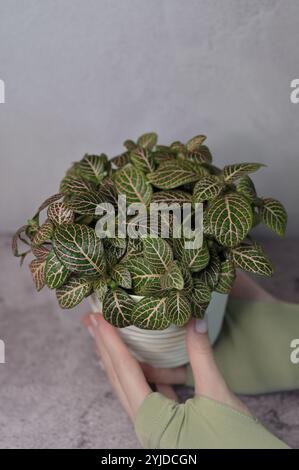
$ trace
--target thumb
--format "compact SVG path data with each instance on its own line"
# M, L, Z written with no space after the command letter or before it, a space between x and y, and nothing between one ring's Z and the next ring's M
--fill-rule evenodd
M231 407L245 414L250 416L251 414L247 407L230 391L225 381L216 364L208 334L208 327L206 319L201 320L192 318L187 326L186 343L194 378L195 390L195 394L199 394Z
M206 396L213 399L219 400L221 394L228 392L228 388L218 368L213 355L213 352L208 334L208 327L206 319L198 319L192 318L187 326L186 343L187 349L194 378L195 388L195 393Z

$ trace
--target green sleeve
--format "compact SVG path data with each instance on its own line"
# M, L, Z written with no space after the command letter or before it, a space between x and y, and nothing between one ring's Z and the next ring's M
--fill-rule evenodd
M146 397L138 412L135 422L135 430L143 447L149 449L230 449L288 449L285 444L270 433L259 423L253 418L239 412L227 406L204 397L197 397L187 400L185 404L179 404L165 397L159 393L153 392Z
M299 337L299 305L283 302L272 303L235 300L229 300L222 330L214 346L214 353L216 361L228 385L235 393L246 394L255 394L280 391L299 389L299 364L293 364L290 357L292 352L291 345L292 340ZM188 365L186 385L193 385L192 370Z

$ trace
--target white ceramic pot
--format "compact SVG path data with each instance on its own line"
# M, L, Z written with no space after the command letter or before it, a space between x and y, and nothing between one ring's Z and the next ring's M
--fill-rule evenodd
M189 362L185 344L185 328L172 325L164 330L146 330L131 326L119 329L119 333L137 360L148 363L153 366L162 368L167 367L176 367L185 364ZM208 321L209 334L212 344L220 332L225 312L228 296L213 292L211 301L206 313L206 317ZM88 299L93 310L96 314L102 311L102 304L93 293ZM143 297L131 295L131 297L137 302Z

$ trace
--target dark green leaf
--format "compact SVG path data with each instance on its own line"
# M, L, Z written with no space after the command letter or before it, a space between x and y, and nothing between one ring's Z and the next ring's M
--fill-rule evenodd
M171 323L177 326L181 327L187 323L191 316L191 307L190 303L185 295L180 291L174 291L167 295L166 302L166 313L167 317Z
M150 151L145 149L141 147L136 148L130 152L130 160L133 165L140 171L146 174L152 172L155 168L155 164L153 155Z
M57 257L54 251L51 251L48 255L46 262L45 269L45 281L48 287L51 289L57 288L64 284L67 278L69 277L70 273L68 270L61 262Z
M284 236L287 224L287 218L288 218L286 210L280 202L274 199L270 198L264 198L263 201L263 205L261 209L261 217L264 224L274 232L280 236Z
M128 151L112 158L111 161L117 168L120 168L130 163L130 152Z
M135 307L135 303L131 297L122 289L111 289L106 293L103 304L103 315L106 321L115 326L119 328L123 328L132 324L132 313Z
M56 289L56 294L60 307L64 309L69 309L74 307L77 305L87 296L91 289L91 283L87 280L83 278L77 277L71 277L65 284L60 287Z
M152 187L148 182L144 174L138 170L132 165L127 165L121 169L116 171L114 175L114 181L119 194L126 194L127 204L137 203L141 203L147 206L150 203L152 195Z
M132 280L133 289L136 294L143 295L148 295L159 292L161 290L160 283L160 279L161 275L156 271L152 267L145 258L139 256L135 258L131 258L128 264L128 268L131 274Z
M192 302L196 305L200 307L204 304L209 304L209 303L211 299L211 288L207 284L203 282L198 279L194 279L194 285L191 298Z
M237 164L228 165L224 167L223 172L223 176L225 180L226 181L230 181L241 177L242 176L255 172L260 169L260 168L265 166L264 164L256 163L235 163Z
M184 278L181 270L179 266L177 261L173 261L168 267L166 271L161 277L161 288L164 289L173 289L182 290L184 287Z
M133 140L127 139L123 144L126 149L130 151L131 150L132 150L137 147L137 145Z
M34 256L38 259L44 262L49 254L49 250L46 246L40 245L36 245L38 246L32 246L32 252Z
M37 232L32 241L32 244L36 246L41 245L46 242L50 240L52 237L54 229L53 223L48 219L40 226L40 227Z
M190 271L195 272L201 271L203 269L207 266L209 262L210 256L206 241L204 240L201 248L193 248L185 249L185 241L182 239L173 239L174 246L174 253L177 259L188 268Z
M121 264L117 264L119 265L114 266L111 271L111 276L116 283L120 286L124 288L129 289L132 287L132 280L131 275L129 269L125 266Z
M194 188L193 193L193 203L198 203L213 199L218 196L222 189L222 184L216 176L206 176L197 182Z
M210 261L207 267L199 273L199 279L211 287L211 289L215 289L217 285L219 280L220 264L220 260L218 255L213 247L210 251Z
M186 191L176 190L168 190L163 191L158 191L154 193L152 199L151 203L158 203L175 204L179 204L181 205L185 203L190 203L192 202L192 198L191 194Z
M103 242L105 250L105 254L107 265L111 267L118 263L122 258L125 253L127 247L123 246L117 246L112 242L111 244L112 239L104 239Z
M170 160L164 162L160 164L157 170L147 175L150 182L156 187L162 189L171 189L176 188L185 184L197 181L202 177L207 174L207 170L200 166L188 161L184 160Z
M96 186L92 184L92 183L81 178L68 175L62 180L60 187L61 192L68 194L81 194L87 192L92 192L96 190Z
M185 157L190 161L196 163L211 163L212 161L212 156L210 151L208 147L204 145L200 145L202 146L198 146L195 150L189 151L187 156Z
M103 303L104 298L106 293L108 289L107 284L107 279L104 277L103 277L95 280L92 285L94 293L100 302Z
M107 174L107 166L108 162L106 154L96 155L92 155L86 154L83 158L77 165L77 169L80 175L85 179L97 184L100 183Z
M170 326L170 322L167 317L166 312L166 298L146 297L138 302L135 306L132 312L132 319L134 326L138 327L142 329L161 330L165 329Z
M72 197L64 203L66 206L73 211L78 214L96 216L96 208L102 204L100 203L104 203L103 199L100 194L93 192L87 192L79 194Z
M215 288L216 292L224 294L226 294L230 293L233 284L236 276L236 273L234 265L232 261L228 259L228 260L223 261L221 264L219 278L217 285Z
M199 305L192 303L191 306L192 312L192 316L199 319L203 319L205 315L209 304L207 303Z
M69 224L65 226L57 226L54 233L53 244L54 250L57 256L69 271L77 272L89 276L101 275L105 270L105 263L103 246L101 241L97 236L94 229L85 225L75 224Z
M38 291L39 291L44 287L45 283L45 267L46 261L42 260L35 259L31 261L30 265L29 265L33 280L34 280L37 292Z
M189 294L192 291L193 287L193 279L190 271L186 266L182 265L180 265L180 269L182 273L184 282L184 292Z
M210 202L207 214L207 221L211 228L217 241L222 245L226 247L233 247L238 245L246 236L252 226L253 218L253 214L251 206L248 200L240 194L234 193L228 193L223 196L219 196Z
M144 252L144 256L150 266L157 272L164 272L172 261L173 259L173 255L172 250L168 243L164 239L147 237L143 240Z
M156 145L158 138L157 134L152 132L153 133L146 133L140 136L137 141L137 144L143 148L151 150Z
M273 273L273 267L271 262L262 249L252 246L240 245L242 246L237 247L232 250L233 259L235 264L240 268L245 271L269 277L271 277Z
M237 184L237 192L241 193L242 194L250 201L254 201L257 196L256 190L253 182L249 176L245 175L246 176L241 177Z
M204 135L196 135L187 142L186 146L189 152L190 150L191 152L195 150L199 147L200 148L203 143L206 139L207 137Z
M47 213L48 217L54 224L59 225L72 223L74 220L74 215L73 211L62 202L57 201L52 203L51 203L48 208Z

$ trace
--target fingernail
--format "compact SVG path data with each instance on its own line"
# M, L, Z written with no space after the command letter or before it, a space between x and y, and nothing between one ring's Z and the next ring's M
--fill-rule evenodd
M103 363L100 359L99 362L98 362L101 369L104 370L105 370L104 367Z
M89 326L88 325L88 330L90 334L94 339L95 337L94 333L91 327Z
M208 324L206 319L205 318L203 319L197 319L195 323L195 329L197 333L203 334L207 333L208 329Z
M90 317L91 323L92 323L94 327L98 327L98 323L94 315L91 315Z

